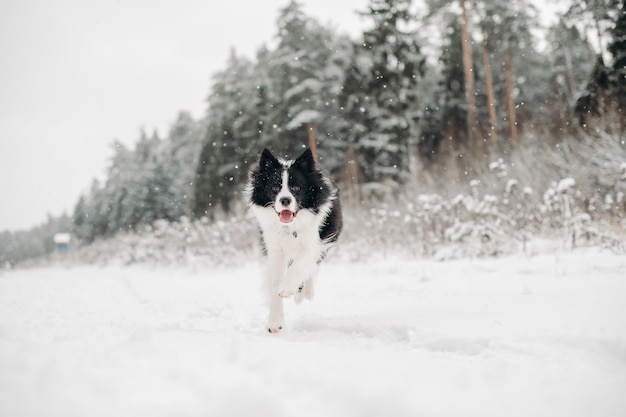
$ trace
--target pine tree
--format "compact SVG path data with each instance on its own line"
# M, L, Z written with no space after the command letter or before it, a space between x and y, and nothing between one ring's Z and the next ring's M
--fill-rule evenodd
M209 107L206 132L197 166L194 184L193 214L198 217L212 215L211 211L219 206L228 212L232 200L241 197L241 189L246 180L249 165L256 157L255 145L259 146L258 140L261 136L264 116L258 112L258 105L260 90L256 81L258 74L254 65L249 60L238 57L232 50L226 69L216 74L213 78L212 90L208 99Z
M175 193L173 217L189 216L192 214L192 206L194 181L196 173L196 167L206 131L206 123L202 120L196 122L188 112L180 112L177 119L171 127L167 138L163 146L161 160L171 181L171 189Z
M449 32L446 43L443 48L439 61L442 65L444 100L443 108L442 129L446 137L456 139L457 143L461 143L466 142L467 124L467 103L465 97L465 80L463 66L463 58L461 45L462 41L461 34L461 27L457 19L451 19L449 26Z
M95 192L92 190L91 198L95 198L96 194L102 194L107 204L106 213L98 214L99 218L104 217L100 220L107 223L103 230L93 231L94 237L103 234L109 235L121 230L127 230L135 225L130 220L130 213L133 200L131 193L134 183L138 181L140 172L135 169L133 158L133 152L120 142L115 141L112 146L114 152L108 172L108 178L102 190L99 190L94 184ZM142 138L146 135L142 130L141 134ZM97 220L92 217L92 222ZM95 216L95 212L90 215Z
M196 216L212 215L212 210L219 206L228 212L233 202L243 202L241 194L250 165L255 162L261 149L268 147L283 155L297 155L309 141L310 128L314 127L320 146L320 156L326 157L332 154L327 149L334 146L341 121L337 97L343 84L344 69L347 65L346 40L304 14L299 3L292 1L282 10L278 19L278 43L275 50L260 48L255 64L232 53L225 70L215 75L209 99L208 125L195 178L193 211ZM338 161L328 157L324 162L325 167L332 168Z
M579 95L585 87L595 59L595 55L589 43L581 34L576 25L568 25L562 17L557 24L551 28L548 36L549 48L547 55L551 66L549 85L549 97L548 101L550 108L548 114L550 118L548 122L558 133L572 121L572 110Z
M86 195L79 198L72 217L72 231L82 243L90 243L98 237L107 236L109 230L107 217L108 213L104 191L97 180L93 180L89 191Z
M117 141L113 143L114 154L108 169L106 182L101 186L98 181L94 181L88 194L81 197L74 208L73 221L73 230L82 242L89 243L99 237L108 237L120 231L135 230L139 225L150 224L159 219L171 221L180 217L176 203L177 199L172 173L165 158L165 142L160 139L156 132L149 138L142 129L135 151L130 150Z
M600 125L604 125L604 119L607 109L607 97L609 94L610 84L610 69L605 65L603 57L599 55L590 75L590 78L585 89L577 99L574 110L581 125L586 125L592 118L600 118Z
M325 42L312 27L316 22L306 17L303 12L301 3L292 0L286 7L281 10L277 23L278 27L278 48L272 55L272 61L269 73L282 75L274 80L275 93L281 100L276 103L273 120L282 134L281 149L288 153L297 152L302 145L308 142L309 136L305 129L306 136L299 132L295 132L300 128L308 129L322 118L320 102L322 85L316 70L324 65L324 58L320 53L320 43Z
M626 127L626 58L626 1L622 0L621 7L617 4L616 11L617 16L614 28L612 30L612 42L608 45L608 51L612 54L613 60L611 75L611 80L614 87L614 98L616 110L622 123L622 128Z
M571 19L580 19L586 23L590 21L597 32L599 53L585 89L577 100L574 110L581 125L586 125L594 119L603 128L607 127L607 116L613 111L617 112L619 122L623 125L623 119L620 114L624 106L624 79L626 59L624 55L625 44L624 1L614 0L585 0L572 6L566 15ZM611 27L612 40L609 46L609 51L613 56L613 66L607 66L604 57L604 44L601 36L605 27Z
M345 71L349 61L349 42L343 37L338 35L332 30L323 26L316 20L304 14L301 4L292 0L280 13L277 23L278 27L278 47L271 54L268 70L272 77L272 94L276 101L270 114L272 126L276 126L275 133L279 138L275 143L279 152L291 155L300 153L303 145L308 144L314 151L319 141L321 146L320 153L330 157L330 152L325 152L326 140L334 141L340 128L338 96L344 81ZM331 165L335 162L329 161Z
M72 233L82 242L87 243L91 243L94 237L88 212L87 202L85 196L80 196L78 202L76 203L72 217Z
M369 12L365 15L372 20L373 28L365 32L362 44L356 48L352 64L347 76L342 103L346 117L352 126L346 133L355 147L359 161L367 181L382 181L386 179L401 183L408 178L410 167L409 159L417 143L418 134L419 104L417 87L424 70L425 60L418 45L415 32L407 30L416 20L410 11L411 0L370 0Z
M572 2L564 17L569 25L579 25L584 33L590 32L594 34L589 38L595 38L595 42L596 52L604 58L605 52L605 37L613 26L615 21L615 12L621 8L620 4L624 0L580 0Z

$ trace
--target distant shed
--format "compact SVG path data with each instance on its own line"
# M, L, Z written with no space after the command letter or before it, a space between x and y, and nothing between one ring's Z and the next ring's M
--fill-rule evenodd
M53 238L57 253L61 253L62 254L67 253L69 248L69 244L71 240L71 234L67 233L56 233Z

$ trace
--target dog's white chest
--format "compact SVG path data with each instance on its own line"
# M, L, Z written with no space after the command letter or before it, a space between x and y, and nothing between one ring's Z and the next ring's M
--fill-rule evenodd
M265 207L263 208L253 208L262 230L263 239L267 249L270 252L277 250L287 253L313 251L319 251L320 247L319 230L319 222L316 216L306 210L301 210L294 221L289 224L283 224L278 222L276 214L272 208Z
M282 226L276 232L275 239L269 238L267 243L271 246L275 245L275 249L277 249L289 256L296 256L305 252L311 251L314 252L319 251L319 238L315 230L313 231L291 226ZM267 247L271 252L272 248Z

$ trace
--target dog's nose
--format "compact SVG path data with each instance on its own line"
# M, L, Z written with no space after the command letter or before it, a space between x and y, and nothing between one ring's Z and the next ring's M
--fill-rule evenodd
M284 206L289 206L291 202L291 198L287 197L284 197L280 199L280 203Z

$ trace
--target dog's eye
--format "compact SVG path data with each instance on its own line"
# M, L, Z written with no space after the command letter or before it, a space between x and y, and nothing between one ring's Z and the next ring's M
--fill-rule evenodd
M280 191L281 187L277 185L274 185L271 187L271 191L274 193L278 193Z
M289 187L291 192L294 193L296 193L300 191L301 187L298 185L293 185Z

